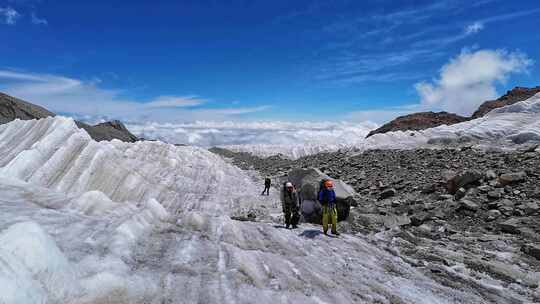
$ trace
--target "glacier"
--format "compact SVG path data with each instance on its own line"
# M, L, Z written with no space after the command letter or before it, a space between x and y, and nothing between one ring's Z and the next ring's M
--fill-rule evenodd
M493 301L520 303L526 300L519 292L494 284L484 287L491 297L488 301L477 290L478 278L449 269L472 284L459 290L445 286L411 265L393 248L377 245L377 235L342 235L339 239L320 236L320 227L304 224L297 230L282 229L278 195L274 192L268 197L259 196L261 180L255 173L243 171L208 151L197 147L179 147L159 142L95 142L69 118L55 117L28 121L17 120L0 126L0 303L340 303L487 303ZM257 211L257 222L235 221L230 216Z
M503 146L511 148L517 145L532 141L540 142L540 93L526 100L505 107L494 109L483 117L465 122L448 126L444 125L419 131L397 131L374 135L366 139L360 138L341 138L342 142L329 141L325 143L317 142L310 144L282 144L226 145L221 147L238 152L248 152L261 157L267 157L280 154L289 158L295 159L305 156L322 152L331 152L341 150L398 149L410 149L428 147L436 147L449 143L455 143L465 140L485 146Z

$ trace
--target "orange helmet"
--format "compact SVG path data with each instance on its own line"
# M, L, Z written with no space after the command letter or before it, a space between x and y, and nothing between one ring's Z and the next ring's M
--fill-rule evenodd
M333 182L330 180L328 180L324 182L324 186L328 188L332 188L333 186Z

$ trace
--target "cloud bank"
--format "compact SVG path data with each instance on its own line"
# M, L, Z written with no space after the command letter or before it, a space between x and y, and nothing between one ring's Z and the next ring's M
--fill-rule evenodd
M496 84L504 83L511 74L522 73L534 62L521 52L510 52L502 50L479 50L475 52L464 51L441 68L439 77L432 82L423 82L416 84L416 89L421 99L421 104L428 108L439 109L463 115L470 115L483 101L497 98Z
M140 137L157 139L171 143L177 143L201 146L205 147L248 144L255 145L322 145L353 144L361 141L371 129L375 129L377 125L369 122L359 123L352 123L348 122L336 123L322 122L318 123L310 122L218 122L208 122L200 121L195 123L175 124L146 123L142 124L127 124L128 129Z

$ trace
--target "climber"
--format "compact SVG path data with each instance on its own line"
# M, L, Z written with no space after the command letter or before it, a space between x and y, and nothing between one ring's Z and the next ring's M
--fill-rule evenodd
M291 182L285 182L281 195L281 201L285 220L286 228L290 228L291 224L293 229L297 228L297 225L300 217L299 214L298 199L298 195L296 190Z
M269 196L269 192L271 185L271 180L268 176L265 180L265 187L262 193L260 194L263 195L265 194L266 191L266 195Z
M339 235L339 232L337 230L337 217L336 200L336 196L335 192L333 188L333 182L330 180L323 180L322 183L321 188L318 194L318 199L322 206L323 214L323 231L325 235L327 235L329 219L331 221L332 227L331 232L335 235Z

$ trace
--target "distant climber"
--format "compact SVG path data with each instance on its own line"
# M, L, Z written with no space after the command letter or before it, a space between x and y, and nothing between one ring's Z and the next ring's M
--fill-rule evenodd
M335 235L339 235L339 232L337 232L337 217L336 200L336 196L335 192L333 188L333 182L330 180L322 180L321 182L320 189L318 195L318 199L322 206L323 214L323 231L326 236L327 234L329 221L331 221L332 227L331 232Z
M260 194L263 195L264 195L266 191L266 195L269 196L269 192L271 185L271 180L268 176L265 180L265 184L264 185L265 187L262 193Z
M290 228L291 224L293 229L297 228L298 222L300 218L299 212L298 199L298 194L294 186L291 182L286 182L283 189L281 193L281 201L285 220L286 228Z

